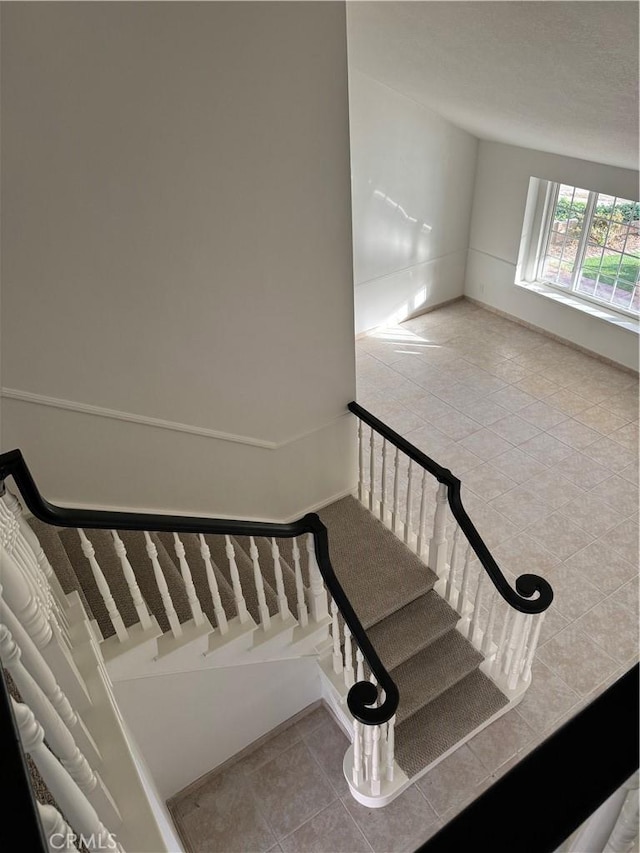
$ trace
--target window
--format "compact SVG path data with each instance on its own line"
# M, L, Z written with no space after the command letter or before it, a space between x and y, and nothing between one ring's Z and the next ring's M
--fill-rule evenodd
M637 317L640 313L640 203L634 200L599 193L567 185L535 180L539 189L545 189L543 204L538 203L540 230L536 257L529 261L530 279L549 284L584 299L606 305L612 310Z

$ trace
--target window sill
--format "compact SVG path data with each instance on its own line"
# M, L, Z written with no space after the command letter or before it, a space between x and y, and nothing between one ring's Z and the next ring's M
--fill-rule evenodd
M631 332L640 336L640 321L607 309L605 306L599 306L594 303L583 300L571 293L565 293L543 282L537 281L533 282L515 281L516 286L520 287L579 311L592 317Z

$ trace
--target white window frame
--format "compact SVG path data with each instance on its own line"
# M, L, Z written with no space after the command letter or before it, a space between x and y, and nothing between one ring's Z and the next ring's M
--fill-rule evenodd
M584 217L584 224L577 251L569 288L565 287L542 277L542 268L548 249L552 234L552 224L561 182L554 182L536 178L531 178L516 277L516 283L524 285L539 285L550 288L580 302L590 303L604 311L639 321L640 315L621 306L606 302L576 289L589 236L590 226L594 213L598 191L587 190L589 195Z

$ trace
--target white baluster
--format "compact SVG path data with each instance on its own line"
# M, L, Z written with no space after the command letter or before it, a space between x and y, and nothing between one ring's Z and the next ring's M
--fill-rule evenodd
M182 636L183 630L174 607L166 580L158 559L158 554L156 546L148 532L144 531L145 540L147 553L151 561L155 579L157 584L169 624L174 637Z
M370 451L370 479L369 502L369 510L373 513L374 507L375 477L375 434L373 428L370 428L370 435L369 443Z
M86 730L81 718L76 714L69 700L59 685L53 672L37 647L24 628L6 604L0 599L0 616L21 652L21 663L42 690L63 721L72 731L74 738L84 752L94 761L100 761L102 757L93 739Z
M406 509L404 531L404 540L405 544L408 544L411 524L413 493L412 485L413 469L413 460L409 459L408 468L406 503Z
M289 618L290 614L284 584L280 553L275 537L272 539L272 555L274 566L274 572L279 611L282 620L285 621Z
M539 639L542 626L546 613L545 611L534 616L534 624L532 634L528 644L525 660L522 673L522 680L526 682L530 679L533 660Z
M308 626L308 614L301 568L300 553L299 547L296 539L294 537L292 545L292 552L294 564L294 570L296 587L297 607L298 620L302 628Z
M359 787L362 781L362 753L363 749L362 736L362 725L359 721L354 719L353 763L352 778L354 786Z
M342 654L340 644L340 635L337 604L332 599L331 604L332 625L331 629L333 648L333 670L335 674L340 674L343 669L343 665Z
M42 648L49 642L52 636L52 628L40 603L13 557L4 548L0 548L0 577L2 581L5 599L7 603L37 645Z
M419 528L417 540L417 553L421 558L424 550L426 526L427 506L427 477L428 473L425 468L423 471L421 486L421 494L420 513Z
M387 478L387 440L383 438L382 449L381 490L381 497L379 513L379 518L384 521L386 513L386 506L387 498L386 500Z
M114 543L114 548L121 564L122 570L128 586L141 626L145 630L151 628L152 622L149 612L143 598L132 567L128 559L125 546L118 534L114 529L111 532Z
M504 662L507 651L506 637L512 621L513 615L511 608L508 608L505 615L495 658L492 669L492 676L497 679L500 675Z
M203 534L199 534L200 550L201 555L205 564L206 574L215 614L217 624L222 636L228 632L228 621L222 603L219 591L219 587L211 559L210 549L204 538Z
M452 606L454 606L454 593L455 575L458 552L458 543L460 532L459 524L458 526L456 523L453 535L452 548L447 579L445 596L448 603Z
M603 853L632 853L637 847L639 821L638 772L623 786L623 792L626 788L626 795L610 835L604 847Z
M310 583L309 594L309 607L312 618L317 622L325 619L328 615L328 611L327 594L325 590L322 576L316 559L315 544L313 534L309 533L307 536L306 544L308 556L309 576Z
M237 566L233 544L229 536L225 534L225 547L226 553L229 563L232 585L238 618L241 624L246 623L250 618L246 605L242 590L239 573Z
M395 727L396 717L394 714L388 722L387 733L386 756L386 779L393 782L394 776L395 759L394 755L395 735Z
M193 582L191 572L186 559L186 554L184 546L177 533L173 533L175 551L179 562L181 574L184 582L187 596L194 623L198 626L204 624L205 619Z
M399 477L400 473L399 468L399 449L396 447L393 463L394 468L393 491L392 527L393 532L396 534L399 509Z
M372 727L369 725L363 725L363 758L364 776L365 780L371 783L371 770L372 750L373 746L372 739Z
M78 853L78 849L75 844L75 834L55 807L49 804L44 804L37 802L36 804L47 844L49 853Z
M445 484L439 484L437 489L436 498L436 508L434 518L434 522L433 535L430 541L429 548L429 552L428 565L439 577L443 577L446 566L447 551L446 528L447 494L447 488Z
M93 835L97 849L114 849L114 839L101 822L95 809L67 771L44 743L44 731L29 707L24 704L15 702L11 700L23 748L32 758L40 774L59 806L77 833L88 837Z
M18 521L14 514L6 505L3 500L0 500L0 541L7 552L11 555L48 619L52 617L52 597L47 578L41 570L35 556L21 534Z
M486 630L485 629L481 650L485 657L490 655L493 642L493 635L499 597L498 591L494 589L492 596L489 612ZM484 573L481 569L481 580Z
M57 578L46 556L36 535L24 517L22 505L16 496L7 490L1 500L17 521L22 535L36 559L44 575L50 583L57 584ZM61 588L56 591L62 592Z
M48 744L80 788L88 794L96 788L97 779L85 757L78 748L70 732L42 690L20 661L20 650L5 625L0 625L0 658L3 664L10 673L23 699L38 717L43 728Z
M509 665L507 674L508 678L507 686L509 690L515 690L521 675L523 668L527 641L534 621L530 614L517 614L522 617L521 624L514 649L514 653Z
M480 648L480 624L482 600L484 592L484 587L487 582L487 576L485 572L481 570L479 575L467 637L476 648ZM458 611L461 612L461 606L460 602L458 606ZM486 641L488 631L485 634ZM465 572L467 567L465 564Z
M260 614L261 623L264 631L266 631L270 628L271 620L266 599L263 578L259 563L259 553L253 537L250 537L250 547L249 551L253 566L254 575L254 579L258 601L258 607Z
M379 725L375 725L369 728L372 728L372 744L371 767L371 792L373 796L379 796L381 789L381 755L380 742L381 734Z
M346 622L344 625L344 681L345 685L349 690L354 683L353 657L352 642L351 632Z
M363 681L365 677L364 668L364 657L362 652L358 646L356 646L356 681L358 682Z
M84 681L57 628L50 628L48 636L43 637L41 632L29 632L28 627L19 620L8 600L3 597L4 590L0 583L0 616L25 651L25 659L29 649L33 647L53 673L76 708L83 709L92 704ZM0 578L7 581L7 574L0 570ZM34 654L29 657L29 668L36 658ZM37 670L32 667L32 675Z
M467 597L470 578L470 570L472 555L473 552L469 543L467 543L465 554L465 556L462 580L456 603L453 606L457 609L458 613L462 614Z
M364 495L364 454L363 431L363 423L359 418L358 423L358 458L359 468L358 491L359 499L362 503Z
M92 544L82 529L78 529L82 550L90 565L96 584L104 602L108 614L118 638L121 642L125 642L129 636L126 628L113 598L107 581L95 557L95 552Z

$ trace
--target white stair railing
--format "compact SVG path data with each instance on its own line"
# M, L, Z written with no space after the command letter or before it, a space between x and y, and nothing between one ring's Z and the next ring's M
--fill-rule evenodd
M283 622L290 618L290 614L284 584L283 573L281 561L280 551L275 538L272 538L271 543L272 556L274 565L274 574L278 601L279 613Z
M54 806L37 802L37 808L47 844L49 853L78 853L78 849L75 844L75 834L71 828L66 822L60 813Z
M185 587L186 592L189 605L194 622L198 626L204 624L205 618L193 582L190 568L186 559L186 554L184 546L177 533L173 532L173 536L175 553L178 559L181 573Z
M209 590L211 595L214 611L219 631L223 635L228 632L228 620L222 602L216 577L211 558L210 549L203 535L199 534L200 552L204 562Z
M149 533L145 531L144 534L147 553L151 562L156 582L158 587L165 612L172 633L175 638L182 636L183 630L174 607L166 580L158 559L158 553L157 548Z
M86 535L83 529L78 528L78 533L80 538L82 551L89 563L95 581L104 603L111 622L118 638L121 642L125 642L130 638L121 615L114 600L107 580L95 557L95 551L93 545Z
M132 599L135 608L142 628L146 630L152 627L152 621L148 610L143 598L133 569L128 559L126 549L116 530L111 531L114 544L114 548L119 559L125 579L127 583Z
M93 841L95 850L122 850L115 839L115 835L106 829L94 807L63 765L44 742L45 734L41 725L30 708L26 704L17 702L12 698L11 702L23 748L32 758L42 778L77 834Z
M259 553L253 536L251 536L249 552L253 567L254 580L258 602L258 608L260 615L260 620L264 631L269 630L271 623L271 619L266 599L265 592L264 581L259 562Z
M237 613L240 623L243 624L249 621L250 617L246 604L243 593L233 545L229 536L225 534L225 542L226 554L228 559L233 590Z
M308 625L308 611L305 596L305 592L302 574L300 550L296 539L294 538L292 544L292 553L294 565L295 582L296 586L297 614L300 626L304 628Z

